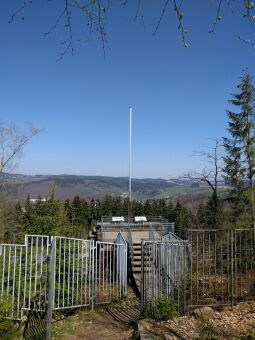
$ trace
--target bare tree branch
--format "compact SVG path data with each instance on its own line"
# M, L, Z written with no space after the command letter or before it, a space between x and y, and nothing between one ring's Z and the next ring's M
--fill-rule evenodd
M28 1L24 1L22 6L17 9L11 16L8 22L9 23L13 22L18 15L27 7L30 5L32 5L32 0L26 0ZM24 17L21 18L24 20Z
M164 16L168 5L170 0L166 0L163 7L162 12L157 23L157 25L155 29L153 34L155 35L157 32Z
M220 149L222 146L220 140L216 139L214 147L212 147L208 152L207 150L196 153L196 154L205 159L209 161L210 167L209 169L205 168L201 171L194 174L188 173L183 177L188 179L206 183L212 191L212 194L209 201L211 205L211 215L212 213L211 227L215 228L218 227L220 208L220 202L218 194L218 187L219 181L222 176L222 168L220 163L223 158L220 153Z
M194 155L204 159L207 160L210 165L210 168L204 168L202 171L193 173L188 173L184 175L184 179L185 178L192 180L196 180L199 181L204 182L212 189L213 193L217 195L218 185L219 180L222 176L222 169L221 162L223 159L223 157L220 152L220 148L222 147L222 142L218 139L214 139L214 141L215 145L207 150L205 150L199 151L194 153Z
M145 30L146 32L146 27L145 25L143 13L141 7L142 9L142 0L137 0L137 8L136 13L134 19L135 22L138 18L139 17L140 17L144 32Z
M246 44L251 46L254 47L255 47L255 42L253 40L249 39L245 39L240 36L239 37L238 36L239 40Z
M53 24L43 36L47 36L61 25L65 28L67 36L66 38L61 40L60 43L63 48L61 52L58 60L61 60L69 51L72 55L74 52L74 45L75 41L80 42L87 42L90 38L93 31L96 32L101 42L104 56L106 53L106 45L107 41L106 36L106 23L110 9L111 0L58 0L58 5L60 8L59 14ZM178 28L181 33L182 42L184 47L188 46L186 39L188 31L183 24L184 13L181 10L184 0L171 0L178 20ZM210 33L214 33L218 24L222 19L223 5L231 10L231 12L234 12L234 0L217 0L216 15L213 26L210 31ZM253 29L255 20L254 9L254 3L250 0L242 0L243 2L245 12L242 15L247 19ZM80 13L85 19L87 30L84 37L76 33L76 20L73 19L76 13ZM162 9L153 32L154 36L158 31L163 19L168 11L170 0L164 0ZM16 17L24 11L28 6L33 4L32 0L21 1L21 6L12 14L9 20L9 24L15 21ZM142 8L142 0L136 0L136 7L134 20L140 18L145 31L144 14ZM131 1L127 0L119 0L119 2L122 6L126 6ZM238 38L242 41L253 46L253 42L248 39L247 40ZM159 4L159 0L154 0L157 5Z
M222 18L221 13L221 9L223 0L219 0L217 8L217 11L213 26L211 30L210 29L209 33L214 33L217 25Z
M185 36L188 31L184 28L183 23L183 14L180 9L181 9L182 4L182 0L179 6L177 6L177 0L173 0L174 4L174 10L176 11L177 15L177 16L179 23L178 29L182 30L181 31L181 33L183 44L183 46L186 47L188 46Z
M23 132L18 129L16 125L6 126L2 123L0 123L0 173L3 173L5 171L11 171L14 167L13 163L16 158L20 155L25 145L35 136L40 132L40 130L31 126L28 132Z

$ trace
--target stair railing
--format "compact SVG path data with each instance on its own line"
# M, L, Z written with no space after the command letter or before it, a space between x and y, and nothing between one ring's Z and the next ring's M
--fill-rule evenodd
M152 227L151 222L149 225L149 240L151 241L155 241L155 237Z
M130 225L128 225L128 230L127 228L128 236L128 240L130 252L130 255L132 263L133 263L134 257L134 250L132 236L131 232Z

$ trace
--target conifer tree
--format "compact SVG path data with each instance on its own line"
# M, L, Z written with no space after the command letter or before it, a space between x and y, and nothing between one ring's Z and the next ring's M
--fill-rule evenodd
M241 78L241 82L237 87L240 93L232 94L232 99L228 102L237 107L239 112L233 112L228 110L227 114L229 118L228 126L228 130L231 136L230 138L223 138L226 155L224 159L225 163L225 173L227 182L233 186L232 192L233 196L234 209L236 217L244 211L246 206L248 206L252 217L252 223L254 224L255 220L253 182L255 167L254 159L255 153L254 147L255 139L255 89L251 75L246 71ZM248 197L247 194L247 182L248 184Z

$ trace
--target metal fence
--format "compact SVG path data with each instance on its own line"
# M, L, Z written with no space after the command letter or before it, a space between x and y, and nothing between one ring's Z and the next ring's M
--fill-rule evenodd
M222 230L206 229L197 230L193 229L188 231L188 241L184 241L170 233L162 237L162 241L142 241L142 311L145 311L147 307L153 306L158 299L165 296L172 300L177 305L179 310L186 313L196 307L203 306L221 306L253 301L255 300L255 229L226 229Z
M171 241L183 241L183 240L172 232L168 232L167 234L162 235L161 240L162 241L166 242Z
M191 256L189 243L187 241L179 240L165 242L163 241L142 241L142 272L141 301L142 310L143 312L148 308L153 307L158 299L164 296L167 297L177 304L178 309L185 310L187 298L186 296L188 283L187 278L190 268L191 268L190 263Z
M127 282L126 270L127 266L127 255L126 247L121 244L109 243L101 242L97 242L95 250L96 252L97 264L95 267L95 276L97 279L95 282L95 291L94 293L96 304L110 303L113 300L121 299L126 293L126 286L125 282Z
M5 318L20 319L23 311L36 309L42 311L45 309L46 284L47 282L47 263L49 244L49 237L45 236L25 235L25 245L5 244L0 244L0 264L1 304L5 306Z
M59 310L84 306L89 306L93 308L94 304L108 303L115 299L125 296L127 289L127 244L120 233L117 238L117 243L97 242L80 239L68 238L57 236L53 237L34 235L25 235L25 245L0 244L0 302L5 311L4 317L19 320L24 312L29 311L45 312L46 309Z
M231 305L242 302L248 302L255 299L255 230L251 229L236 229L214 230L211 229L207 230L188 230L188 238L192 247L192 262L190 286L190 291L189 306L194 307L207 305Z
M57 237L53 239L55 252L54 257L54 275L53 273L54 280L53 284L54 288L53 293L53 309L56 310L86 306L90 305L91 288L92 280L92 262L93 260L92 245L91 241L73 238Z

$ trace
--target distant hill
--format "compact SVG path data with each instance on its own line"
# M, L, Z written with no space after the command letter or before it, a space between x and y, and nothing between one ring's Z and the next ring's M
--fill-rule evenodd
M76 195L85 198L101 198L107 194L111 195L124 197L128 195L128 177L87 176L63 175L37 175L33 176L16 174L2 174L0 180L10 183L13 189L13 195L19 200L25 200L28 194L31 198L44 197L48 197L51 187L55 184L57 198L63 200L67 198L71 199ZM138 200L158 198L170 198L177 199L182 198L186 200L190 195L198 197L207 197L210 191L208 187L204 185L198 185L189 180L171 179L158 179L147 178L143 179L132 179L132 192L133 198ZM222 182L222 188L224 188Z

